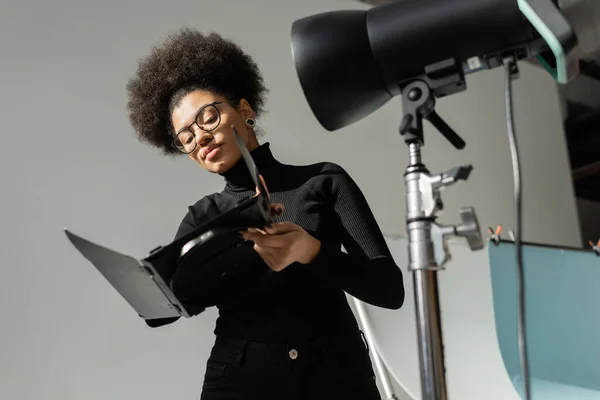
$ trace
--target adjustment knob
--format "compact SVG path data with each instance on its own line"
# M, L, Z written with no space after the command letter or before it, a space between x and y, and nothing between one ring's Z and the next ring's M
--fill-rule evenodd
M456 227L456 235L459 236L465 237L471 250L478 250L483 249L484 245L478 221L473 207L463 207L460 211L460 216L462 223Z
M460 180L467 180L469 176L473 169L472 165L466 165L460 166L447 171L442 174L442 185L447 186L455 183Z

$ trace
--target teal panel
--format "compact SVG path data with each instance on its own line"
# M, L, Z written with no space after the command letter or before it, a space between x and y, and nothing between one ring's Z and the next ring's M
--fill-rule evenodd
M526 244L523 248L526 284L527 339L533 398L537 400L552 399L600 399L600 259L591 251L576 250ZM518 392L522 394L522 388L517 345L517 276L514 243L504 242L497 246L489 245L489 253L495 320L499 346L507 371Z

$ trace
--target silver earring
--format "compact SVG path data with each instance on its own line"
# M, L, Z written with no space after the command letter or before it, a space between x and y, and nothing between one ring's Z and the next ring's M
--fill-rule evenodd
M253 127L256 125L256 121L252 118L247 118L245 121L246 125L252 128Z

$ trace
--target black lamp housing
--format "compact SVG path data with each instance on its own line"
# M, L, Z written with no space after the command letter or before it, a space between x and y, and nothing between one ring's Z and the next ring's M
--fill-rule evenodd
M516 0L402 0L384 4L368 10L349 10L324 13L294 21L292 28L292 52L297 72L302 88L313 113L324 128L333 131L349 125L369 115L401 92L403 85L425 74L428 66L451 59L463 64L465 72L472 72L467 60L478 57L481 69L497 66L502 53L509 50L523 59L538 51L543 41L520 10Z

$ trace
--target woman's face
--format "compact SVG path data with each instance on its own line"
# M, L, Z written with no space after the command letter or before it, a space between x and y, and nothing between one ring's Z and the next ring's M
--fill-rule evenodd
M207 91L197 90L186 94L175 107L171 115L172 124L176 133L188 128L193 134L197 143L196 149L187 156L211 173L223 173L230 169L241 158L241 153L233 135L231 125L235 126L238 133L250 151L258 147L258 143L252 129L246 125L245 119L255 117L252 109L246 100L242 100L236 109L228 103L225 97ZM208 132L200 128L200 126L213 130Z

